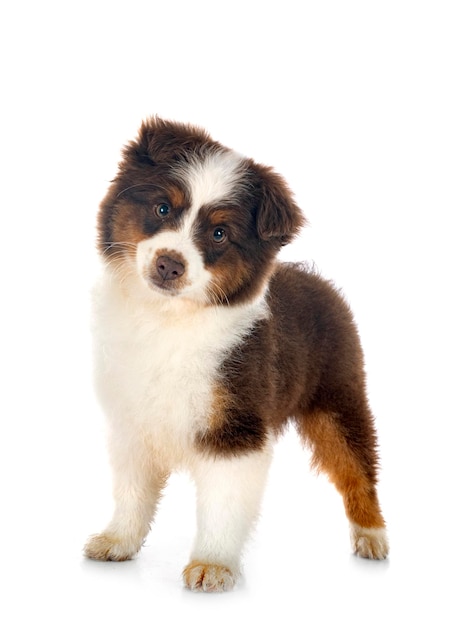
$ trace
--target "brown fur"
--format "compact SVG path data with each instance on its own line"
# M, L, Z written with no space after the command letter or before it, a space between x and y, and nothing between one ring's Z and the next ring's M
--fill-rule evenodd
M214 287L210 302L232 305L254 297L271 275L268 296L271 315L257 325L249 337L226 359L219 374L222 386L215 399L224 398L208 422L212 425L198 436L197 446L217 454L232 455L261 447L270 429L280 432L289 418L294 420L303 439L313 447L315 466L326 471L343 495L348 517L362 526L383 525L375 493L377 459L373 421L366 400L362 350L350 310L337 291L315 273L299 266L274 264L278 249L294 237L304 220L284 180L269 168L247 159L243 173L244 183L238 191L236 200L201 208L195 239L213 276ZM190 202L186 189L169 176L169 167L223 147L199 128L152 119L141 126L138 139L125 149L120 171L101 207L99 222L99 244L103 254L109 257L117 252L116 241L137 243L162 227L153 208L165 201L172 209L166 228L175 228ZM208 234L219 223L230 228L230 237L224 244L210 245ZM177 251L166 251L171 255L185 262ZM173 285L186 283L186 274Z
M374 422L366 397L363 354L351 311L338 291L314 271L300 265L276 263L278 250L296 235L305 221L286 184L272 169L244 158L240 171L240 178L232 196L212 205L199 207L191 238L212 278L212 287L205 302L194 302L193 306L235 306L249 302L265 290L269 315L257 322L249 334L224 360L215 374L211 413L195 440L196 452L225 457L238 456L263 448L270 432L280 433L290 420L295 424L304 443L312 447L314 467L326 472L342 496L348 518L352 521L355 550L363 556L383 559L387 552L386 540L373 531L385 527L376 492L378 460ZM176 166L228 149L211 139L206 132L194 127L152 118L141 126L138 138L127 146L119 171L101 207L99 215L99 248L106 261L122 264L125 256L134 257L136 244L164 229L177 229L191 205L190 192L176 174ZM226 569L213 564L191 563L183 574L189 587L203 587L207 569L214 581L221 577L220 587L225 585ZM176 294L186 283L186 260L179 250L158 251L181 263L185 272L172 283ZM216 227L224 229L225 236L220 243L211 238ZM158 208L164 202L170 210L165 218L158 217ZM157 269L152 263L151 278L157 280Z
M299 266L284 264L278 265L271 279L269 293L270 318L259 323L250 336L222 365L222 380L231 398L230 407L225 410L225 420L219 419L216 426L202 434L198 442L200 446L220 454L231 455L261 447L270 429L280 432L289 419L293 419L302 438L313 450L315 467L326 472L342 494L349 519L363 527L380 527L384 525L377 499L375 488L378 461L374 425L365 395L365 377L359 337L348 306L333 286L314 273Z
M252 299L263 287L272 269L272 264L279 249L296 235L305 221L284 180L270 168L246 159L235 198L224 199L224 203L201 208L195 240L203 255L206 266L211 269L215 276L216 290L209 295L209 301L218 304L236 304ZM132 254L132 248L126 249L123 242L136 243L155 234L163 227L176 228L191 202L186 189L171 172L176 165L214 152L228 150L209 138L207 133L195 127L152 118L140 128L138 139L126 147L119 171L100 207L98 226L99 234L99 249L103 256L111 260L123 253ZM209 244L209 234L215 226L215 212L219 213L229 230L229 239L223 244ZM161 203L169 204L171 211L165 222L157 218L153 209Z

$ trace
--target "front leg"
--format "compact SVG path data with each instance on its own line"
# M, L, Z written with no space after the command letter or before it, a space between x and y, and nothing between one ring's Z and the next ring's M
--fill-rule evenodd
M190 561L183 573L185 585L190 589L197 591L223 591L231 589L239 576L241 554L246 541L258 515L271 458L271 445L266 445L261 451L251 452L228 458L202 457L195 463L192 473L197 487L197 534Z
M142 442L126 435L111 443L111 457L113 473L115 509L111 522L102 533L91 536L85 545L84 552L88 558L107 561L122 561L130 559L139 551L148 532L155 513L158 501L168 475L158 470L153 463L153 452Z

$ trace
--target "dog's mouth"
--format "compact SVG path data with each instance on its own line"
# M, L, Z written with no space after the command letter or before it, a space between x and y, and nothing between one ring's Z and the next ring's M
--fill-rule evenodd
M147 278L147 283L153 290L158 291L164 294L172 295L178 295L181 290L176 283L171 281L165 280L159 276L154 274L150 274Z

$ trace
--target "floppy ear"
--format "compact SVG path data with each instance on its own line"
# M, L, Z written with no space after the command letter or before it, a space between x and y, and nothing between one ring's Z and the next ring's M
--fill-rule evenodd
M301 227L305 225L306 220L301 211L294 201L291 192L283 178L268 167L256 164L254 168L260 180L260 199L256 216L256 224L259 237L264 240L277 239L283 245L289 243L298 233Z

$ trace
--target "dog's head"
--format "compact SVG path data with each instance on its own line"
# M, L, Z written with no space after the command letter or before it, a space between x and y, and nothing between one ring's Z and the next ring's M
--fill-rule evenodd
M212 140L206 132L192 126L151 118L141 126L137 139L126 146L118 173L100 207L99 220L99 248L106 261L124 269L137 272L146 288L162 297L185 298L204 305L240 303L255 296L265 287L279 249L296 235L303 223L304 219L283 179L267 167L257 164Z

